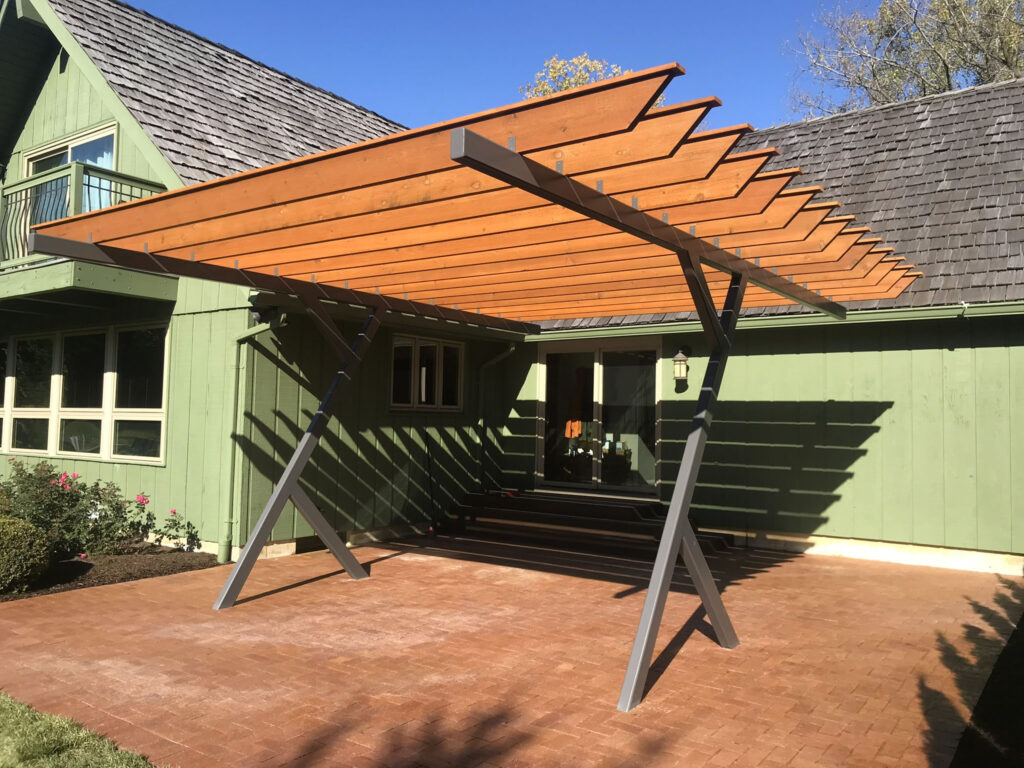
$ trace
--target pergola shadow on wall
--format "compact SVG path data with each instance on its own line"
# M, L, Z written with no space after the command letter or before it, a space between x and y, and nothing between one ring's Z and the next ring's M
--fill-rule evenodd
M669 82L683 71L674 63L562 93L171 192L115 208L36 227L32 251L144 271L222 281L298 300L339 361L338 370L260 517L214 607L232 606L285 504L290 499L354 579L367 575L297 482L369 345L389 315L410 315L519 335L537 331L536 320L695 310L711 352L680 466L618 706L625 711L639 703L676 560L681 553L720 644L732 648L739 642L687 517L740 307L796 303L840 319L845 316L842 300L895 297L917 274L849 216L836 215L837 201L817 202L822 188L791 186L800 170L761 171L775 151L730 152L748 125L698 133L699 121L719 102L714 98L654 107ZM361 329L346 339L332 317L337 307L365 307Z

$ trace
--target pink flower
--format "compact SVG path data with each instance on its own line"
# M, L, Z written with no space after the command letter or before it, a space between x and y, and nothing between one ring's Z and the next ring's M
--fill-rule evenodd
M73 478L71 479L77 479L81 476L77 473L72 473L71 477Z
M82 559L87 559L87 555L86 553L82 553L78 556Z
M66 484L63 486L64 490L70 490L71 488L72 487L68 484Z
M176 515L176 509L171 509L169 513L171 515Z
M56 483L56 481L52 480L50 482L51 485L55 485Z

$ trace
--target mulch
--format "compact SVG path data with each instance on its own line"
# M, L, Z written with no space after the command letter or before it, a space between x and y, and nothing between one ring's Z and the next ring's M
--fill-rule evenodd
M191 553L150 544L144 551L117 555L88 555L85 559L77 558L58 562L31 590L20 593L0 594L0 602L15 600L77 589L143 579L201 569L217 565L216 555L197 552Z

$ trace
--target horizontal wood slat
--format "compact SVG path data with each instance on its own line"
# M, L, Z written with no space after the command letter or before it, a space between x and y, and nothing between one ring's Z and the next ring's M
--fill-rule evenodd
M548 174L556 170L600 208L603 200L629 220L634 208L680 234L676 240L703 255L718 254L752 276L745 306L785 305L790 300L768 289L820 306L818 295L843 300L897 295L917 274L851 217L837 213L838 202L818 200L822 187L795 188L800 169L763 170L775 149L734 153L736 143L750 125L700 131L701 120L720 102L714 97L661 107L652 106L672 78L683 72L677 65L666 65L578 89L347 147L37 227L39 234L161 256L163 264L188 261L190 275L202 264L288 279L291 286L307 282L491 314L537 320L693 310L687 284L667 241L619 226L584 207L573 210L558 199L452 160L450 132L461 127L513 151ZM704 269L714 300L723 300L729 275Z

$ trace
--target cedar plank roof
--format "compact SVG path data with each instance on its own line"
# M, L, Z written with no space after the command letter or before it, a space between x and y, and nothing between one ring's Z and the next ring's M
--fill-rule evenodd
M845 302L849 310L953 305L1024 300L1024 80L1014 80L757 131L740 138L737 152L775 146L780 155L769 162L767 169L796 165L803 171L800 183L821 184L843 204L838 213L855 214L858 222L884 234L888 245L924 274L896 299ZM688 313L551 321L540 324L546 329L611 326L695 319ZM803 311L798 306L743 310L745 315L790 314Z
M338 96L280 72L236 52L116 0L46 0L98 69L187 185L367 140L402 130L403 126Z

